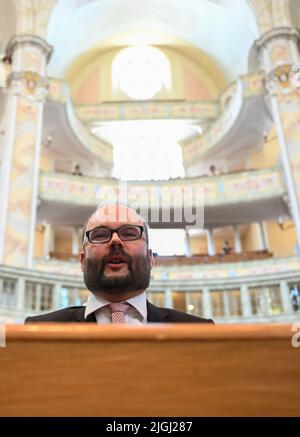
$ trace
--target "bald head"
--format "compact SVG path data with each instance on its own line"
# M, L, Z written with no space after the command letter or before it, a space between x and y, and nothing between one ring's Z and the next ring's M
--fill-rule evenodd
M118 204L105 205L107 206L98 207L94 213L90 216L85 225L83 229L82 241L84 244L85 238L85 232L99 226L106 226L116 228L125 224L130 224L141 225L144 227L145 237L148 245L148 228L147 224L143 221L142 217L133 209L127 206Z

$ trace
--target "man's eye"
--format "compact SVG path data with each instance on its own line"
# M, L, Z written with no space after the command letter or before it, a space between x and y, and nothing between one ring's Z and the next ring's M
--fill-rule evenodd
M138 235L138 231L135 229L124 229L123 231L123 235L127 237L137 237Z
M107 231L103 231L99 230L100 231L96 231L92 233L92 238L95 239L107 238L108 234Z

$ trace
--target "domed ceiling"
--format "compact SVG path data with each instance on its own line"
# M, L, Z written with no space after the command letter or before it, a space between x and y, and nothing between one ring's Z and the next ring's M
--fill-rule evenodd
M254 41L259 36L254 15L246 0L184 0L108 0L60 0L55 7L51 15L48 28L48 42L54 46L54 51L49 64L48 72L50 76L59 77L64 77L72 64L84 53L92 49L117 46L124 46L137 44L197 47L211 59L223 73L226 83L233 81L237 76L247 73L247 67L249 50Z

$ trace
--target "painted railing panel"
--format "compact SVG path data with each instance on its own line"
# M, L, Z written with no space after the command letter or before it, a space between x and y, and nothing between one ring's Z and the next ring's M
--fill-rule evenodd
M43 172L40 176L39 197L44 200L75 204L96 206L102 201L117 199L121 190L126 190L127 203L131 204L140 199L139 206L146 208L155 200L155 205L162 207L170 199L171 207L181 207L184 199L186 207L194 206L193 201L196 192L203 193L204 207L249 202L283 196L286 190L281 171L277 168L244 172L211 177L190 178L165 181L120 183L114 179L103 179L69 175L67 174Z
M76 106L76 115L83 121L89 123L101 121L136 120L174 119L179 119L198 120L204 122L212 121L218 117L219 113L219 103L212 101L205 102L201 101L154 101L150 102L132 102L104 103L97 105L80 105Z

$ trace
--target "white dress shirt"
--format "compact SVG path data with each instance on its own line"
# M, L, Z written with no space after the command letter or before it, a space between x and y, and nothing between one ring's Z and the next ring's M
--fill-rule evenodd
M97 324L111 324L111 312L107 306L111 303L105 299L90 292L89 292L88 296L84 315L85 319L92 313L95 313ZM138 325L147 323L147 308L146 291L123 302L127 302L131 305L125 315L125 324L131 324Z

